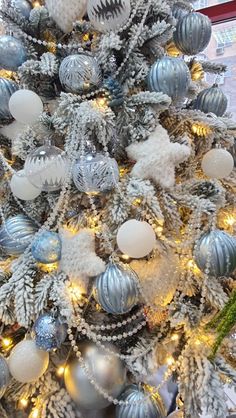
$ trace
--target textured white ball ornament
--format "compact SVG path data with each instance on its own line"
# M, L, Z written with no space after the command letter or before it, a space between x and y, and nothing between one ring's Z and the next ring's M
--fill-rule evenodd
M133 219L126 222L119 228L117 236L117 243L119 248L122 253L126 254L131 257L137 259L142 258L146 256L154 249L156 241L155 233L153 229L147 222L143 222Z
M10 187L13 194L17 198L25 201L32 200L39 196L41 192L41 189L37 188L32 184L31 184L26 176L25 172L26 171L22 170L18 172L17 172L12 176L10 184Z
M129 18L131 10L131 5L130 0L88 0L88 6L87 8L89 20L93 24L94 28L101 32L111 31L119 28L125 24Z
M45 3L51 17L57 24L61 30L65 33L72 31L73 27L73 22L77 21L83 17L86 11L87 4L87 0L46 0Z
M205 154L202 161L202 169L203 171L208 177L213 178L221 179L229 176L231 173L234 167L234 161L232 155L227 151L223 149L212 149Z
M38 349L34 340L23 340L14 347L10 355L8 363L11 375L18 381L22 383L28 383L33 382L39 379L46 371L48 367L49 361L49 353Z
M12 95L9 102L9 110L16 121L26 124L31 124L35 122L43 111L43 103L41 99L37 94L30 90L23 89L19 90Z

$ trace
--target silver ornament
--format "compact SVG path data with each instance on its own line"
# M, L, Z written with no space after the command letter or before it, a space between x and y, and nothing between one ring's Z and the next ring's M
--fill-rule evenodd
M40 316L36 321L34 325L34 329L36 346L40 349L46 351L50 351L59 348L66 339L67 335L67 328L66 324L62 322L60 318L56 317L51 313L47 313Z
M87 6L88 16L90 21L96 30L103 32L114 30L121 27L129 18L131 10L131 5L130 0L88 0L88 8Z
M194 253L196 263L200 270L204 272L207 268L207 265L209 261L209 274L217 277L226 276L233 272L236 267L236 239L232 236L228 234L223 231L217 229L206 233L197 241Z
M108 313L117 315L127 313L138 303L139 293L137 285L138 278L135 272L128 266L121 263L110 263L107 267L105 272L98 276L95 283L94 287L94 291L95 297L104 310Z
M76 161L73 170L73 180L77 188L80 192L93 193L104 192L112 190L115 187L119 180L119 168L116 160L106 156L101 153L95 154L87 154Z
M190 83L190 74L189 70L183 59L171 57L164 57L156 61L156 63L152 66L148 75L148 86L150 91L162 92L166 94L174 100L177 100L185 97L187 91Z
M180 19L186 15L190 12L186 9L186 7L183 3L179 2L178 2L174 4L172 8L172 14L177 20Z
M95 382L111 396L117 398L124 388L126 380L126 370L121 360L117 356L113 355L91 343L84 343L79 348L82 353L82 356L86 365L93 376ZM92 384L91 384L78 360L74 360L66 367L64 376L66 389L74 401L82 408L90 410L91 409L102 409L108 406L109 402L103 396L98 393ZM113 346L109 345L110 349L115 352L117 349Z
M19 255L23 253L28 246L32 240L34 235L38 229L37 225L26 216L21 214L8 218L5 223L0 229L0 246L5 253L9 255Z
M227 106L227 98L223 92L217 85L213 85L212 87L205 89L199 93L196 99L193 104L193 108L197 110L199 110L205 113L213 113L217 116L224 116L222 115L226 112Z
M28 0L12 0L11 4L16 10L18 12L24 17L27 19L29 18L32 8L33 8L31 4Z
M12 116L9 110L9 101L11 96L14 92L18 90L18 85L11 80L9 80L4 78L0 78L0 120L3 120L12 119Z
M97 87L100 85L102 80L100 68L95 58L85 53L80 53L75 55L71 55L65 58L62 62L59 69L59 77L63 88L68 92L75 93L79 93L87 91Z
M20 40L12 36L5 35L1 35L0 38L0 67L6 70L15 71L17 71L20 66L27 60L27 53L26 49Z
M58 233L49 231L45 231L37 235L36 239L33 241L31 249L32 254L36 261L41 263L46 264L54 263L60 260L61 256L62 242Z
M191 12L178 20L175 31L173 35L174 42L178 49L182 52L187 55L195 55L201 52L206 48L209 43L211 38L212 28L210 19L205 15L198 12Z
M144 402L142 402L143 399L148 397L148 393L147 393L141 388L136 385L129 385L121 395L120 400L130 402L130 405L125 405L117 406L116 411L116 418L145 418L143 417L152 418L161 418L165 416L164 410L162 404L152 397L150 397Z
M2 398L4 394L8 384L10 380L10 374L8 365L5 359L1 354L0 356L0 399Z

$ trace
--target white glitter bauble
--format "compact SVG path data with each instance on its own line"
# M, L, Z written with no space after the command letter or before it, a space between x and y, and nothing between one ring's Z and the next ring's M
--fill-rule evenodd
M137 259L142 258L146 256L151 253L155 246L156 240L155 232L151 226L147 222L143 222L133 219L124 223L119 229L117 235L117 243L119 248L121 252L133 258Z
M93 24L94 28L101 32L111 31L119 28L126 23L130 16L131 8L130 0L88 0L88 8L87 8L89 20Z
M21 123L27 124L31 124L35 122L39 117L43 111L43 103L41 99L37 94L30 90L23 89L15 92L11 97L9 101L9 109L14 119Z
M13 194L17 198L25 201L32 200L39 196L41 192L41 189L37 188L31 184L26 176L26 174L24 170L20 170L22 171L17 172L12 176L10 184L10 187Z
M82 18L86 12L87 0L46 0L45 3L51 17L57 24L62 31L66 33L72 31L73 27L73 23Z
M212 149L205 154L202 161L202 169L203 171L208 177L213 178L221 179L229 176L231 173L234 167L234 160L231 154L227 151L223 149Z

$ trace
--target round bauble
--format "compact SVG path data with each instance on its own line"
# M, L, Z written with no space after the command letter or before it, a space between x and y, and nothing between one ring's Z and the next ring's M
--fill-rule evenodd
M17 70L27 59L27 53L26 49L20 40L17 39L12 36L7 35L4 35L0 36L0 67L6 70L13 71L17 71Z
M31 251L34 258L37 261L44 264L49 264L54 263L60 260L61 256L62 245L60 237L57 233L49 231L45 231L39 234L38 234L32 244Z
M205 89L199 93L196 99L193 103L193 108L197 110L199 110L205 113L213 113L217 116L223 116L226 111L227 107L227 98L220 88L216 85L213 85L212 87Z
M164 57L157 60L155 64L151 68L147 78L148 86L150 91L161 92L165 93L174 100L184 98L189 87L191 76L188 68L183 59L172 57Z
M68 161L66 156L61 149L54 146L49 145L45 145L34 150L27 158L25 164L24 169L29 181L36 187L44 191L50 192L58 190L62 187L66 177L68 168Z
M12 95L9 102L9 108L11 113L15 120L21 123L27 124L31 124L37 121L39 117L43 111L43 102L37 94L30 90L23 89L19 90Z
M129 18L131 11L131 5L130 0L106 0L106 2L102 0L88 0L88 8L87 6L88 16L90 21L96 30L103 32L114 30L119 28L125 24Z
M34 340L23 340L15 346L11 352L9 359L9 367L11 375L18 381L22 383L30 383L35 381L39 379L46 371L48 367L49 361L49 355L48 353L38 349Z
M155 246L156 242L156 238L155 233L153 229L147 222L143 222L133 219L124 223L119 229L117 235L117 243L119 248L121 252L133 258L137 259L142 258L146 256L151 253Z
M78 53L80 54L71 55L65 58L62 62L59 69L59 76L62 87L68 92L75 93L82 93L97 87L101 84L101 71L99 66L95 58L89 54L83 53Z
M30 14L32 9L32 4L27 0L12 0L11 3L11 5L15 8L18 13L24 17L24 18L29 19Z
M235 270L236 266L236 239L232 236L228 234L223 231L217 229L206 233L200 238L196 244L195 248L194 253L195 260L197 265L202 272L205 272L207 268L207 264L209 263L209 274L216 277L227 276Z
M30 243L38 229L37 225L31 220L26 216L21 214L8 218L5 222L5 224L1 226L0 231L0 247L6 254L10 255L17 256L23 253Z
M206 153L203 158L201 166L203 171L208 177L213 178L221 179L229 176L233 170L234 166L234 160L232 156L227 150L221 149L212 149Z
M115 418L141 418L145 417L152 418L162 418L164 415L163 406L159 403L157 401L154 397L148 397L148 393L143 390L136 385L129 385L121 395L120 400L129 402L129 405L125 405L117 406ZM147 398L146 402L143 400Z
M77 21L82 19L82 18L86 12L87 0L46 0L45 3L48 10L50 16L56 23L61 30L66 33L71 32L73 28L73 23Z
M178 20L175 31L173 37L175 44L180 51L187 55L195 55L201 52L206 48L209 43L211 38L212 28L210 19L205 15L198 12L190 12Z
M118 184L119 180L119 168L117 163L115 159L106 156L101 153L95 154L87 154L83 157L79 158L76 162L73 169L73 180L77 189L81 192L91 193L106 192L111 190Z
M138 303L139 293L137 284L138 282L138 278L135 272L127 265L120 263L109 263L105 272L97 277L94 287L94 291L95 297L98 302L107 313L118 315L119 314L123 314L128 312Z
M7 362L3 356L1 354L0 357L0 399L2 398L4 394L8 384L10 380L10 375L9 368Z
M13 195L19 199L26 201L32 200L39 196L41 192L41 190L32 185L27 178L24 170L21 170L21 171L14 173L11 179L10 186Z
M17 91L18 89L18 85L11 80L10 80L0 77L0 120L5 120L12 119L12 116L9 109L9 101L13 93Z
M47 313L40 316L36 321L34 325L34 329L36 346L40 349L46 351L50 351L55 349L60 348L66 339L67 335L67 326L60 318L56 317L51 313Z
M79 347L83 357L85 364L94 378L94 381L112 397L117 398L123 390L126 380L126 370L123 364L119 358L113 354L111 354L92 343L85 343ZM109 402L103 396L99 394L95 387L91 384L78 360L74 360L66 367L64 376L66 389L74 401L82 408L90 410L91 409L102 409L109 405ZM109 345L109 349L115 352L117 351L115 347Z
M178 20L185 16L185 15L189 13L189 12L184 4L180 2L177 2L173 5L172 10L172 15Z

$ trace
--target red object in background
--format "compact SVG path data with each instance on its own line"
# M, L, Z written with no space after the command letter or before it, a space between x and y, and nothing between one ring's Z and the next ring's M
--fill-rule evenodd
M231 20L236 19L236 0L232 0L225 3L222 3L202 9L198 10L197 11L208 16L212 22L213 24L222 22L223 21L227 21Z

